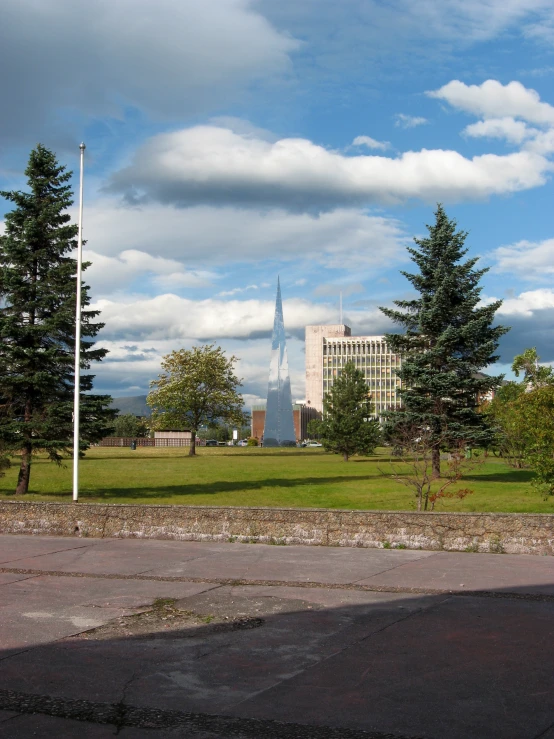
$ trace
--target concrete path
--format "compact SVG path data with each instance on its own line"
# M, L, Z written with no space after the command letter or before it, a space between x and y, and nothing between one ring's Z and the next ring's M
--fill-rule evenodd
M104 540L0 535L0 737L140 737L348 739L467 738L554 739L554 559L549 557L413 551L136 540Z

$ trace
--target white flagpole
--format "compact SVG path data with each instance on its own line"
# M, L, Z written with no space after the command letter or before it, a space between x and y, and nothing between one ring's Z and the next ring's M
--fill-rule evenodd
M82 271L82 235L83 201L84 157L85 143L80 143L80 194L78 232L76 294L76 325L75 334L74 409L73 413L74 431L73 456L73 501L78 502L79 470L79 440L80 418L80 353L81 331L81 293Z

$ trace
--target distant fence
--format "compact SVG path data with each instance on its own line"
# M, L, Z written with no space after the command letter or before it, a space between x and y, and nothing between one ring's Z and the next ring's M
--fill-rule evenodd
M137 447L190 447L190 438L151 438L129 437L105 437L100 441L99 446L104 447L130 447L132 442L136 442ZM201 445L204 440L196 440L197 445Z

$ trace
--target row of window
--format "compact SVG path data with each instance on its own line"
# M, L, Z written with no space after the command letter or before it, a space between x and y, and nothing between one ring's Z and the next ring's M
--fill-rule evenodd
M341 355L345 356L364 355L368 356L375 355L387 355L396 359L397 355L390 353L386 344L381 342L368 342L356 343L336 342L323 342L323 355Z

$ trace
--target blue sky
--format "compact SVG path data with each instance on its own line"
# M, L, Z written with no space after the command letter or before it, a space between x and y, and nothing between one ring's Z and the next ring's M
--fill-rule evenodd
M410 293L400 270L411 270L405 247L431 223L437 200L468 234L467 246L490 270L483 280L483 299L503 298L498 321L513 328L502 341L500 371L507 370L515 353L535 344L544 362L554 362L554 220L552 215L554 140L554 7L551 0L275 0L93 0L86 4L65 0L4 0L0 12L1 95L3 111L0 133L0 190L24 187L22 174L29 151L38 141L55 150L61 162L77 171L80 140L86 141L85 255L93 264L85 275L106 325L98 339L111 353L96 369L96 389L118 396L146 393L165 352L213 341L237 357L248 405L266 394L277 273L281 279L294 398L304 398L304 325L339 322L339 292L343 292L344 318L358 334L378 334L391 328L377 308ZM0 199L0 218L8 205Z

